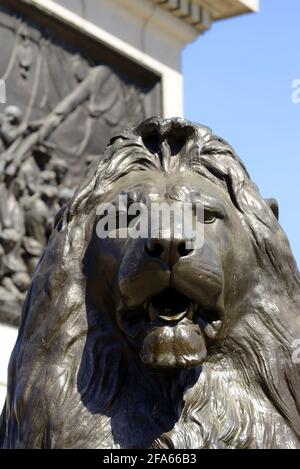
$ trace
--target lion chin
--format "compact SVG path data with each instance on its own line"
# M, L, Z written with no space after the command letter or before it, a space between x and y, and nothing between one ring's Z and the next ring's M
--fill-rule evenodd
M199 327L185 317L183 320L173 326L159 325L155 326L149 331L144 339L140 355L141 361L149 367L158 369L163 368L192 368L200 366L205 360L207 355L207 349L204 335Z

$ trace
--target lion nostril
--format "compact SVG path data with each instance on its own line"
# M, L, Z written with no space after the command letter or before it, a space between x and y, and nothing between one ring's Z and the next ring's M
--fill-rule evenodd
M163 246L157 242L153 243L148 243L145 247L146 252L152 257L160 257L164 250Z
M177 260L182 257L188 256L194 250L186 248L186 243L182 241L177 245L177 241L173 240L172 242L168 242L155 240L151 240L145 245L145 250L150 257L158 258L162 258L163 254L169 256L169 261L171 264L176 263Z
M178 249L177 249L180 256L180 257L184 257L191 253L194 250L192 249L187 249L186 246L185 242L181 242L178 247Z

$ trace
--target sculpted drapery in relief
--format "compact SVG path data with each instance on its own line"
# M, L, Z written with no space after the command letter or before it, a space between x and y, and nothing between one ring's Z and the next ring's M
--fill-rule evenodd
M7 91L7 104L1 108L0 123L0 320L14 324L18 323L21 308L32 274L43 251L52 228L55 215L72 196L74 187L84 175L86 167L105 146L111 136L125 127L137 123L147 116L146 95L151 91L151 87L145 87L112 67L83 54L43 28L1 6L0 11L0 43L5 45L1 52L0 75L5 82Z

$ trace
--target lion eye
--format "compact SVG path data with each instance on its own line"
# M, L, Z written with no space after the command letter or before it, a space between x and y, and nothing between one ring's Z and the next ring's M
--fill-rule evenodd
M218 218L218 217L217 213L213 211L205 210L204 213L204 223L208 224L211 223L215 222L216 218Z

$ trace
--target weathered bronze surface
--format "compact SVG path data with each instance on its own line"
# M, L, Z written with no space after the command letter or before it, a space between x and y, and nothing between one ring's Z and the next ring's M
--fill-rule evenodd
M212 134L210 130L181 119L165 120L154 118L115 137L97 162L92 165L72 200L63 211L36 271L24 306L20 331L10 364L7 401L2 415L0 437L3 448L300 448L300 373L293 346L300 335L299 308L299 275L287 240L277 220L278 210L275 200L264 200L234 150L222 139ZM96 233L97 217L96 210L100 202L113 202L119 194L127 194L129 200L142 201L146 206L158 200L169 204L202 201L205 207L204 226L204 243L201 249L185 249L182 244L188 240L162 237L155 239L109 238L100 240Z
M38 14L34 7L10 0L0 6L0 44L2 44L0 64L0 78L6 82L7 106L2 106L0 120L0 321L18 325L22 304L35 267L44 249L53 227L54 214L72 197L74 188L84 175L86 167L104 148L113 135L129 125L135 125L147 117L160 112L159 78L98 43L92 41L66 26L45 15Z

